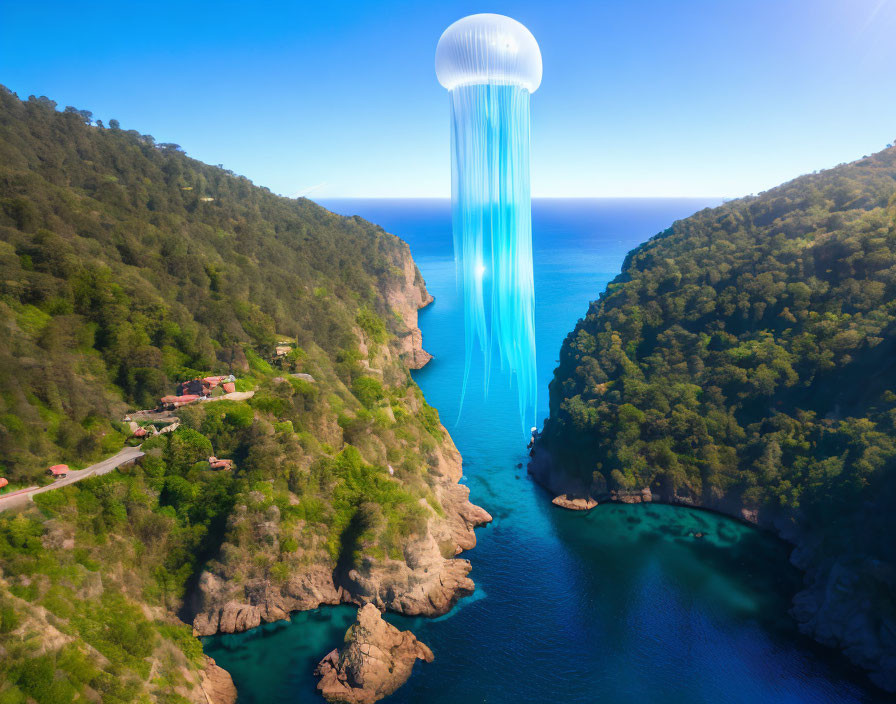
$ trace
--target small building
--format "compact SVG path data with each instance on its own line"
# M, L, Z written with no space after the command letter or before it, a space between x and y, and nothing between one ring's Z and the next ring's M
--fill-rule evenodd
M57 464L49 467L46 473L56 478L62 478L66 477L70 470L67 464Z
M235 392L235 383L231 382L223 382L222 387L225 393L231 393Z
M214 456L208 457L209 469L214 470L232 470L234 466L234 461L231 459L220 459Z
M215 388L226 378L223 376L210 376L202 379L203 385L209 389Z
M133 437L140 438L146 437L147 431L145 427L138 427L133 433Z
M1 489L7 486L9 482L6 478L0 477L0 489Z

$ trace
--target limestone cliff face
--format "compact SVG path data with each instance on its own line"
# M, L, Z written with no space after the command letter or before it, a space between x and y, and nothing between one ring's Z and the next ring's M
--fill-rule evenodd
M431 355L422 348L422 334L418 326L418 311L433 302L434 298L427 290L421 275L408 250L402 259L403 282L399 285L389 288L386 292L386 299L389 306L404 320L407 330L399 339L400 351L410 369L420 369L432 359Z
M409 678L416 660L433 661L434 657L432 651L409 631L400 631L383 620L378 609L369 604L359 609L356 621L346 634L345 645L341 650L334 649L321 662L314 673L321 677L317 688L327 701L349 704L371 704L393 693Z
M896 692L896 616L874 606L881 603L881 595L896 592L896 573L890 565L859 555L822 562L811 557L811 541L801 540L793 552L790 561L805 572L805 588L794 596L791 612L803 633L828 646L842 650L851 661L868 671L870 679L878 686L890 692Z

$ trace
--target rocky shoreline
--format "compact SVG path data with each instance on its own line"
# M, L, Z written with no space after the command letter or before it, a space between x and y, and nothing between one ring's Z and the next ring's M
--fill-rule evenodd
M426 533L409 540L404 549L403 559L367 560L361 569L353 568L343 574L332 565L314 564L293 575L283 584L276 584L268 579L249 580L242 584L232 584L210 571L205 570L199 579L197 613L193 621L194 632L200 636L240 632L274 621L288 619L291 613L341 603L370 604L406 615L435 617L449 612L459 599L472 594L475 586L468 575L472 568L469 560L454 557L476 545L475 528L490 522L492 518L485 510L469 502L469 488L458 483L461 476L461 456L446 433L446 441L437 452L431 470L437 477L436 492L446 516L439 516L431 507Z
M804 589L794 595L790 612L801 632L826 646L839 650L855 665L864 670L875 685L889 692L896 692L896 616L879 615L882 621L876 623L869 619L867 606L873 586L861 583L859 565L838 560L833 563L813 560L813 553L821 547L800 529L794 516L775 515L757 508L746 506L736 497L723 495L695 496L658 491L651 487L631 490L607 490L602 475L589 487L555 467L549 452L536 443L531 452L527 470L533 480L555 496L552 503L569 510L590 510L602 503L623 503L630 504L652 502L709 510L772 532L793 547L789 561L804 573ZM881 579L896 588L896 574L884 574Z

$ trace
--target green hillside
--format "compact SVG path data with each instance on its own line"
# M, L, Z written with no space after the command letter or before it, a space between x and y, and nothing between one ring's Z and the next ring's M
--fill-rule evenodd
M794 611L804 630L826 643L844 648L853 661L873 671L876 682L896 690L896 419L896 149L892 148L850 164L800 178L755 197L740 199L681 220L630 253L621 272L565 340L551 387L550 413L532 471L554 489L589 493L599 499L627 496L647 486L663 500L707 506L775 527L800 546L793 559L807 571L807 589L796 597Z
M173 382L211 371L246 370L246 346L264 356L281 336L320 348L333 365L351 366L358 316L393 333L404 329L385 304L383 291L402 282L406 244L361 219L338 217L309 201L280 198L227 171L189 159L173 145L156 145L151 137L134 132L86 125L84 115L72 109L61 115L47 99L21 101L4 89L0 96L0 312L7 333L0 338L0 458L13 477L30 474L51 460L76 461L95 458L120 441L107 419L121 414L125 406L148 407L173 390Z
M361 602L381 598L342 577L413 572L402 557L409 540L436 551L419 562L431 572L415 581L418 594L447 569L458 575L456 591L439 592L446 606L465 593L468 563L452 558L473 539L465 493L449 470L458 453L408 372L417 345L416 309L430 300L406 244L367 221L336 216L309 201L281 198L219 167L208 166L136 132L93 124L88 113L58 109L46 98L22 100L0 88L0 418L0 472L13 486L50 481L43 472L51 462L84 466L121 448L134 428L123 421L126 412L155 407L159 397L175 393L176 382L206 375L234 373L237 389L255 395L189 405L157 425L181 424L175 432L146 439L139 464L37 496L35 507L0 514L0 702L207 702L198 685L207 664L189 624L200 610L217 615L218 604L198 586L204 573L265 620L285 617L257 599L275 599L287 609L310 607L289 600L291 587L312 574L329 578L329 593ZM210 455L235 461L233 471L210 471ZM289 350L275 359L275 344L284 342Z

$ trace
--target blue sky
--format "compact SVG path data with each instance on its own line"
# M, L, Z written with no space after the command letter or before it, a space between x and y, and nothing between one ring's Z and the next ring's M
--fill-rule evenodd
M535 196L735 196L761 191L794 176L860 157L896 140L896 0L635 0L607 2L262 2L51 2L0 0L0 81L23 97L44 94L61 104L92 110L96 117L182 145L190 155L213 164L220 163L281 194L314 196L447 196L449 192L448 102L434 75L433 55L441 31L465 14L487 11L511 15L528 26L541 44L545 79L533 98L532 182Z

